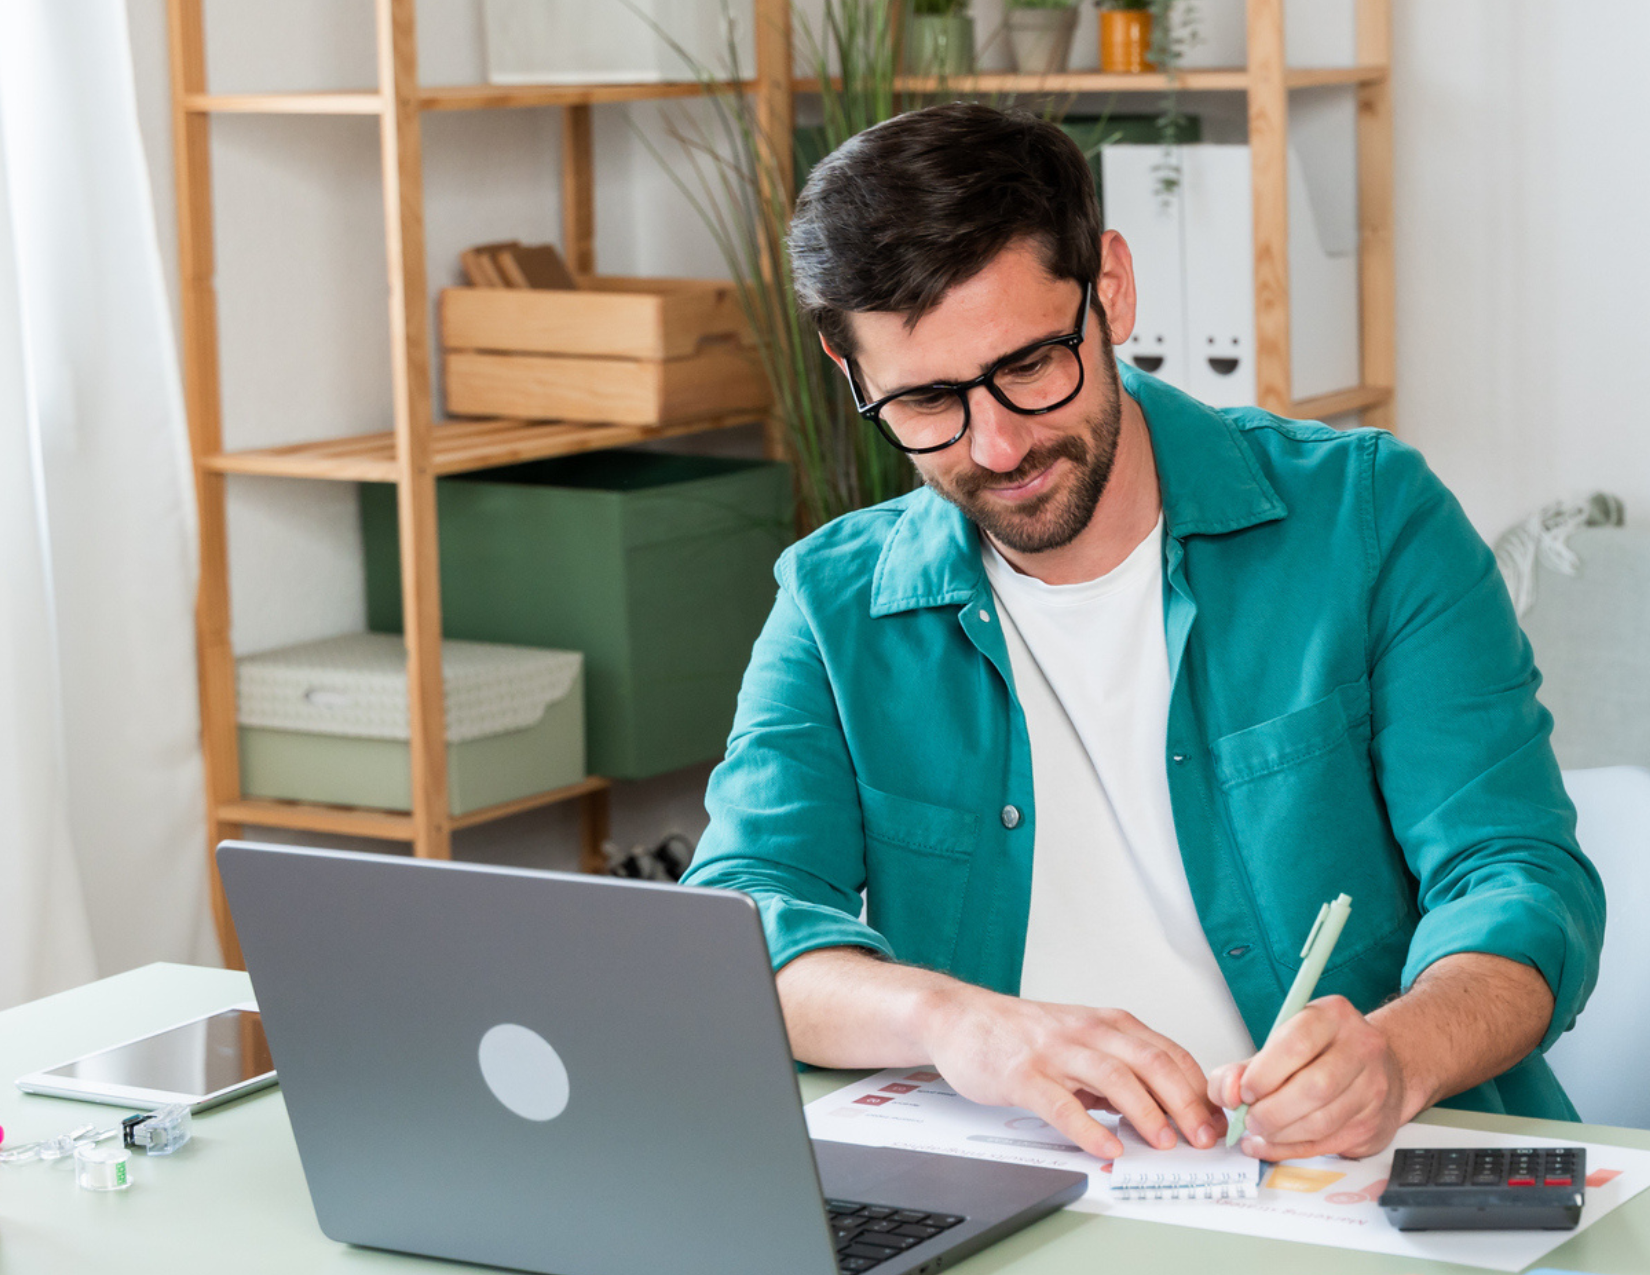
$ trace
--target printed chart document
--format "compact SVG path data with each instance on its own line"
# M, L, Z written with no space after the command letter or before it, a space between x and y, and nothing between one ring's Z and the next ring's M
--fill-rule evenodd
M1520 1272L1572 1236L1575 1231L1401 1232L1392 1227L1376 1203L1385 1185L1395 1147L1587 1146L1587 1199L1578 1231L1587 1227L1650 1184L1650 1151L1422 1124L1405 1125L1387 1152L1362 1160L1322 1157L1263 1168L1234 1149L1158 1152L1139 1141L1124 1121L1119 1131L1129 1149L1117 1162L1106 1162L1086 1155L1034 1115L1018 1109L984 1107L959 1097L931 1068L885 1070L807 1105L809 1133L825 1140L927 1151L1082 1171L1090 1175L1089 1191L1071 1208L1113 1216ZM1209 1172L1225 1173L1238 1165L1260 1182L1257 1191L1169 1199L1170 1192L1113 1191L1109 1184L1134 1156L1143 1170L1151 1160L1178 1170L1190 1155L1206 1158Z

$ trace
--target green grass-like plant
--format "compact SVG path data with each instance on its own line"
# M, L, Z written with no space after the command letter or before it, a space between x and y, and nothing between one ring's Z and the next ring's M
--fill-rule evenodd
M796 308L785 238L792 198L775 155L793 152L793 139L767 137L753 95L726 90L725 82L744 79L730 21L725 77L699 62L662 29L659 33L708 92L709 119L695 121L682 114L670 127L686 164L672 164L643 136L650 149L707 226L732 277L775 398L774 409L795 474L803 531L816 527L846 512L897 496L915 486L915 470L854 408L847 381L823 353L815 327ZM820 82L823 154L896 112L893 7L899 0L827 0L819 31L798 14L795 20L800 47Z

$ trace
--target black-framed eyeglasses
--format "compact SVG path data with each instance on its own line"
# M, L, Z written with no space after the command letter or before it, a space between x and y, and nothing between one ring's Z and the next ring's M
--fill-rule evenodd
M1085 337L1093 290L1090 283L1084 287L1077 325L1072 333L1035 342L995 361L979 377L964 383L938 382L904 389L867 404L852 361L848 360L848 377L856 408L862 417L874 423L890 444L909 455L940 451L962 439L970 424L969 393L982 385L1004 407L1020 415L1041 415L1064 406L1076 398L1084 386L1084 370L1079 348Z

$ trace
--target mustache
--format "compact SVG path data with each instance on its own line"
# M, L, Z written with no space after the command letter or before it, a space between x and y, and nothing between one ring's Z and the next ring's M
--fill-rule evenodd
M1089 450L1087 443L1083 438L1074 435L1063 437L1029 452L1012 472L1004 474L975 466L954 480L953 486L958 495L972 497L991 487L1012 487L1024 482L1059 459L1069 459L1080 467L1088 464Z

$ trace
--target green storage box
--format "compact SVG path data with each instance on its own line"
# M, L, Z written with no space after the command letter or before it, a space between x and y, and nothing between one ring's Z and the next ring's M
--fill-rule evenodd
M241 787L246 796L398 810L411 809L410 754L404 644L397 635L353 634L243 657L237 667ZM450 810L454 816L576 783L585 777L582 657L577 652L528 649L469 642L443 643Z
M640 778L718 757L724 749L743 673L776 591L772 567L794 532L790 467L781 463L623 450L588 453L442 479L437 484L443 624L446 637L580 650L585 656L588 757L593 772L617 778ZM361 490L369 628L399 632L402 615L394 487L368 483Z

